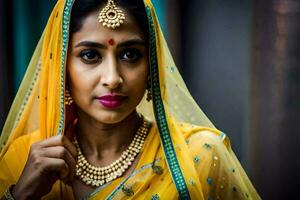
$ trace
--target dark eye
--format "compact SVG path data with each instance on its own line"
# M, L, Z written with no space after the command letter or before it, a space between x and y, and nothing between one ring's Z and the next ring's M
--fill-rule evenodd
M97 63L101 58L100 54L97 51L93 50L84 50L80 53L80 57L84 63L91 64Z
M126 49L122 51L120 55L120 59L126 61L131 62L135 62L139 60L142 56L141 52L137 49L132 48L130 49Z

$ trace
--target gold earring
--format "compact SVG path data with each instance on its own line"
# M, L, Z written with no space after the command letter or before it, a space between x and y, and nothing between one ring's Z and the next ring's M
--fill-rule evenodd
M152 77L148 76L147 85L147 90L146 88L147 92L147 98L146 99L148 102L152 100L153 96L151 90L151 78Z
M152 95L151 88L148 88L147 91L147 95L146 99L149 103L152 99L154 97Z
M65 104L69 106L73 103L73 100L68 90L65 90Z
M125 18L124 12L118 7L115 5L114 0L108 0L108 1L107 5L103 8L98 17L99 22L105 27L114 29L121 26L124 22Z

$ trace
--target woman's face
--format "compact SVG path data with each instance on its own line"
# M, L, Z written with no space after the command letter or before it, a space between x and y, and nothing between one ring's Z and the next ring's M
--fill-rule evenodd
M146 87L148 67L148 58L147 43L142 32L134 21L133 17L125 13L126 19L122 25L114 30L102 26L98 21L98 15L100 11L90 13L83 22L82 28L77 32L73 34L70 44L67 69L69 81L68 83L70 92L81 113L85 113L88 116L99 122L109 124L116 123L121 121L134 111L144 95Z

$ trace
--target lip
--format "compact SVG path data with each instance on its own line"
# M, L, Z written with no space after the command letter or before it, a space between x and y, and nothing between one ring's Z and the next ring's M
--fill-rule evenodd
M116 108L122 105L123 103L128 97L124 95L114 94L106 94L108 95L104 95L96 98L103 107L104 105L104 107L112 109L112 108Z

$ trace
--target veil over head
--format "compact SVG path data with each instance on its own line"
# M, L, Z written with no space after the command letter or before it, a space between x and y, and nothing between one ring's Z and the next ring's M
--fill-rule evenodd
M73 114L65 105L66 73L66 67L68 51L70 17L74 0L58 0L52 12L43 34L36 48L14 101L1 134L0 143L1 150L0 159L1 160L12 142L22 136L39 130L43 138L48 138L52 136L63 134L65 129L72 120ZM195 102L188 90L173 60L162 32L152 4L150 0L144 0L145 8L148 18L150 35L149 48L149 57L151 77L151 87L153 98L151 102L146 101L146 94L138 107L138 112L154 121L159 129L160 139L172 178L179 194L182 199L189 199L191 194L199 193L185 184L192 177L197 180L197 174L190 167L193 163L192 159L188 159L187 151L176 151L173 145L185 143L182 133L173 125L173 121L214 128L213 124L210 121ZM200 183L198 180L196 184L200 187Z

